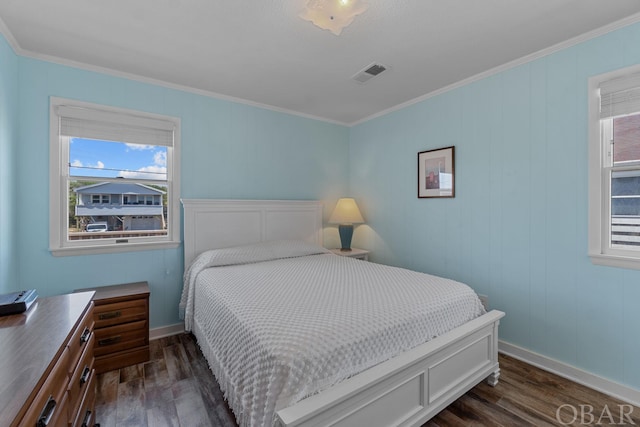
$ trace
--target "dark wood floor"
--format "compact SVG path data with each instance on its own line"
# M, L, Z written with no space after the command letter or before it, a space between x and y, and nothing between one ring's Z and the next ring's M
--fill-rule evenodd
M234 418L193 337L187 333L151 341L151 358L149 362L98 375L96 415L101 427L159 427L170 426L195 427L199 426L236 427ZM498 426L619 425L640 425L640 409L631 407L617 400L509 357L500 355L501 375L499 384L495 387L481 383L440 413L425 425L429 427L462 426Z

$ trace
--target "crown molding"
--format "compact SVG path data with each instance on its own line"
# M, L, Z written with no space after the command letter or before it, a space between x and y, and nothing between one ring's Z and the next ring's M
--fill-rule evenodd
M640 12L615 22L530 54L459 81L384 110L354 122L347 123L256 102L187 86L116 70L106 67L97 66L25 50L19 44L0 16L0 32L5 38L16 54L25 57L80 69L158 86L198 95L245 105L290 115L347 127L353 127L445 93L549 55L636 23L640 22Z
M352 127L383 116L445 93L462 87L472 83L533 61L606 34L633 24L640 22L640 13L636 13L613 23L607 25L575 37L501 65L428 93L392 107L357 121L349 124L348 126Z
M13 35L0 16L0 32L16 54L21 55L22 53L22 49Z
M322 122L348 127L348 123L325 118L269 105L244 99L221 94L215 92L191 87L130 73L120 71L106 67L102 67L35 52L23 49L19 44L9 29L0 17L0 34L2 34L17 55L24 57L93 72L153 85L211 98L227 101L285 114L291 115Z
M42 61L107 75L162 87L202 96L249 106L281 113L348 127L347 123L337 121L266 104L226 95L210 91L173 83L162 80L120 71L106 67L92 65L49 55L23 50L20 56Z

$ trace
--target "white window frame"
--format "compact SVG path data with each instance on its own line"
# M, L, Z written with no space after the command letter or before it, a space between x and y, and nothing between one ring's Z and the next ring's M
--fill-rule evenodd
M589 158L588 172L589 186L588 251L589 256L593 264L615 267L634 269L640 269L640 250L611 248L609 244L611 233L611 181L611 166L607 164L612 155L609 142L611 130L607 126L601 125L600 110L600 85L604 82L633 74L640 73L640 65L633 66L589 78L588 94Z
M50 216L49 220L50 250L54 256L68 256L150 250L157 249L176 248L181 244L180 209L180 118L166 116L131 110L111 107L63 98L50 97ZM167 147L167 184L168 188L167 211L168 230L166 236L160 236L130 239L97 239L72 241L68 240L68 199L69 147L68 138L60 138L60 121L59 108L62 106L85 109L107 115L111 118L122 117L125 122L141 120L162 121L173 124L174 136L172 145Z

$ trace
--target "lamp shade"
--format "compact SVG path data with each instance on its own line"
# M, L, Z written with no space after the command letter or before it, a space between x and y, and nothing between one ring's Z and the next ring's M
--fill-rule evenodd
M353 198L340 198L329 220L329 223L334 224L357 224L364 223L364 220L356 203Z

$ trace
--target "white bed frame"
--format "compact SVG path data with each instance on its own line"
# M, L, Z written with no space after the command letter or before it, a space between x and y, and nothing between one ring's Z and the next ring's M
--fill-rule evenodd
M328 389L281 410L276 413L278 426L354 426L421 425L484 379L493 387L497 384L500 372L498 361L498 324L504 313L494 310L447 333L369 369ZM184 247L185 269L197 255L205 250L282 239L301 239L322 245L323 239L322 203L315 201L214 200L189 199L182 201L184 208Z

